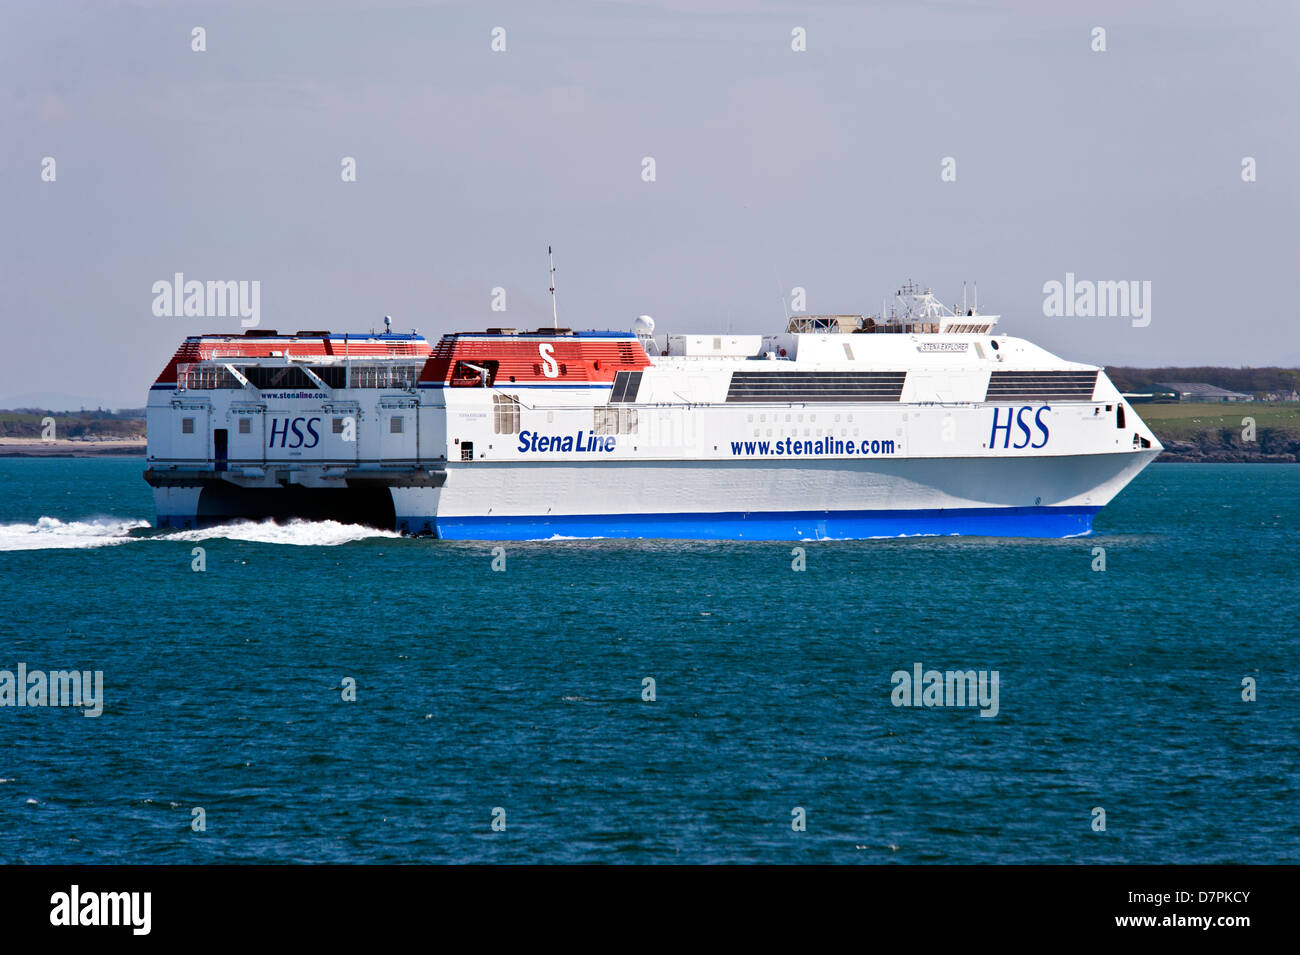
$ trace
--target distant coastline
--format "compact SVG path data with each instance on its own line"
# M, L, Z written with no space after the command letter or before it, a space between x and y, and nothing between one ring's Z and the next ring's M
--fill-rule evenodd
M1213 435L1205 434L1197 441L1161 440L1166 449L1156 459L1157 463L1297 463L1300 459L1300 436L1290 436L1290 441L1270 441L1271 448L1262 447L1248 448L1227 440L1216 440Z
M110 439L60 439L52 441L43 441L38 438L0 438L0 457L73 457L77 458L114 456L144 457L146 450L146 441L142 438Z

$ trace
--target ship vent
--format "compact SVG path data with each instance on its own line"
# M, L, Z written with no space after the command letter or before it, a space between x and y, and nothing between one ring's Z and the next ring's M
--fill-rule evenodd
M906 372L736 372L732 376L726 401L730 403L781 402L797 402L801 403L895 401L900 400Z
M619 343L618 348L619 360L621 364L635 365L636 363L632 346L627 343Z
M992 373L985 400L989 402L1016 401L1091 401L1099 372L1095 371L996 371Z

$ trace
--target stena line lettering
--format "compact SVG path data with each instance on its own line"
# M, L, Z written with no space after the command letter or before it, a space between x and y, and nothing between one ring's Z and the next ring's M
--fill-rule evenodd
M272 418L268 447L276 447L278 438L280 448L315 448L319 442L320 436L315 427L323 420L319 417L298 417L294 418Z
M546 343L538 345L539 356L541 360L543 375L548 378L557 378L559 373L558 365L554 357L554 349L552 344Z
M1019 408L1006 408L994 407L992 428L988 445L989 449L997 448L998 434L1002 433L1002 448L1022 449L1026 448L1037 449L1045 447L1049 441L1050 433L1047 425L1043 420L1043 415L1051 410L1050 406L1044 404L1035 413L1033 406L1026 405ZM1037 441L1031 430L1031 424L1041 437ZM1006 421L1002 423L1000 419L1002 411L1006 411ZM1017 439L1012 441L1013 428ZM1026 414L1034 412L1027 421Z
M575 435L544 435L528 430L522 430L519 435L518 451L522 453L539 452L564 452L575 453L612 452L615 448L616 436L610 435L606 436L596 435L593 431L579 432Z

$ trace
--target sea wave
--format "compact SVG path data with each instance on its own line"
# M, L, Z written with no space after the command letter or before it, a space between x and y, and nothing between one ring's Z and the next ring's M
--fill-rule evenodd
M138 538L131 536L131 531L150 526L148 521L108 517L95 518L81 521L63 521L53 517L43 516L34 523L0 524L0 551L40 550L45 549L81 549L117 545L129 542Z
M245 520L206 528L169 533L153 539L177 541L198 541L221 539L258 543L303 546L334 546L372 538L402 538L400 533L358 524L346 524L330 520L314 521L296 519L283 524L267 521L258 522Z
M371 538L401 538L401 533L355 524L346 524L330 520L320 521L295 520L281 525L273 522L239 521L196 530L142 534L137 532L152 526L148 520L106 517L66 522L54 517L43 516L34 523L0 524L0 552L55 549L80 549L118 545L138 541L178 541L185 542L224 539L247 542L299 546L334 546Z

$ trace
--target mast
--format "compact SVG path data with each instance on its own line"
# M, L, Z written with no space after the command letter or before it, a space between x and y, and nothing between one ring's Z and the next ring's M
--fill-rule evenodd
M548 256L550 276L550 293L552 298L553 312L553 328L558 329L558 318L555 294L556 290L555 285L555 268L553 264L553 260L552 247L548 245Z

